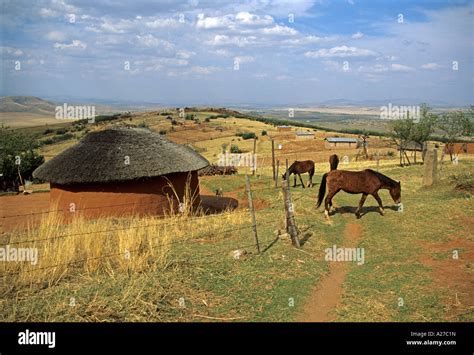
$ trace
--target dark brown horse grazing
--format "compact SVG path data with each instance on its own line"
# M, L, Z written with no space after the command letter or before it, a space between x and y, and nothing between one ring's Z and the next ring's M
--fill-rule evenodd
M318 195L317 208L321 205L323 199L326 191L326 182L328 187L328 192L325 201L325 215L329 219L329 211L332 206L332 198L341 190L353 194L362 194L362 196L355 214L357 218L360 218L360 211L366 199L367 195L372 195L378 202L380 214L384 215L383 205L380 197L378 194L378 189L388 189L391 196L395 203L400 203L401 199L401 184L398 182L378 172L368 169L361 171L354 171L334 170L323 175Z
M312 180L315 170L314 162L310 160L306 160L308 161L295 161L288 169L288 177L292 174L294 174L294 183L293 187L296 187L296 176L297 174L301 182L303 188L305 187L302 179L300 174L308 172L309 174L309 178L308 187L312 187L313 185ZM286 180L286 171L282 176L283 180Z
M337 155L335 154L334 154L329 157L330 168L331 172L333 170L337 170L338 165L339 163L339 159Z

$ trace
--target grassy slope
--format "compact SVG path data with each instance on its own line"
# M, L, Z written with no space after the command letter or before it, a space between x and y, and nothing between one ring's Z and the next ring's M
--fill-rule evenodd
M259 170L262 176L253 178L254 198L265 200L272 208L257 211L258 230L263 250L269 248L260 256L255 255L252 232L249 228L232 230L232 223L218 217L208 228L221 228L219 233L207 232L192 243L172 247L171 261L166 268L151 267L138 272L70 269L60 281L48 287L11 287L7 279L0 289L0 312L2 320L87 321L206 321L202 316L223 318L228 320L275 321L290 321L301 311L311 288L330 270L322 252L326 247L343 244L343 232L347 223L357 223L363 226L363 234L359 246L366 248L366 264L351 267L344 284L343 302L337 310L337 319L343 321L380 321L473 320L472 309L460 305L453 316L452 296L457 290L457 285L436 283L433 267L421 261L427 254L436 259L449 259L444 252L432 253L424 247L430 243L450 243L458 236L473 239L466 232L460 217L473 218L472 201L457 193L444 181L432 188L421 188L422 167L418 165L404 168L396 167L394 161L382 161L382 172L402 181L405 213L399 213L389 209L383 218L372 211L357 221L352 214L335 214L332 225L327 225L321 212L314 209L315 189L293 189L296 218L299 228L307 240L302 251L292 248L288 239L275 241L275 230L284 228L284 218L281 192L267 188L271 186L269 167ZM237 197L244 199L244 180L242 175L226 177L201 178L201 183L211 191L223 186L224 194L237 190ZM221 144L237 137L208 140L198 144L209 158L215 157ZM462 160L459 166L447 166L443 178L456 171L473 171L473 160ZM341 193L334 199L338 206L356 206L359 197ZM170 122L145 116L132 119L138 123L147 119L153 126L169 128ZM236 249L244 249L249 253L244 260L234 260L229 253ZM315 181L320 181L321 173L327 169L325 164L317 164ZM373 162L348 165L348 170L374 166ZM393 205L387 192L382 192L381 197L386 205ZM473 270L469 260L461 260L466 270ZM404 297L405 307L397 307L398 297ZM229 124L224 118L210 122L214 124ZM255 129L265 127L261 122L251 122ZM376 206L375 201L369 197L365 206ZM245 127L244 120L236 120L235 126ZM250 149L249 142L238 142L245 149ZM76 299L76 307L69 306L71 296ZM180 307L179 298L184 298L185 307ZM294 300L295 308L289 304L290 299Z
M440 218L449 209L449 217L473 216L472 202L460 194L453 194L451 186L444 186L444 182L433 188L421 188L420 165L406 168L385 168L384 172L403 181L403 197L405 212L399 213L387 208L386 217L370 211L358 222L352 214L338 214L333 217L333 225L328 225L320 212L313 208L316 189L293 189L297 224L307 240L302 251L292 248L288 240L280 240L274 243L276 229L284 227L281 196L279 192L266 188L271 185L269 177L254 178L252 184L255 190L255 198L265 199L276 208L257 211L258 229L263 248L271 247L260 256L255 255L251 229L235 230L217 234L209 233L197 242L173 248L171 262L166 269L147 269L143 272L89 273L75 273L51 287L43 289L25 287L4 293L0 308L4 320L114 321L118 320L143 321L164 321L207 320L201 316L215 317L232 320L273 321L290 321L301 311L311 287L328 272L328 265L323 258L323 251L326 247L343 243L343 230L347 223L357 223L363 225L363 235L359 245L366 249L366 263L362 266L352 266L344 284L343 304L337 310L337 319L344 321L409 321L446 320L449 308L447 295L457 290L453 285L435 286L430 268L419 261L426 252L422 246L430 242L449 242L454 234L468 237L458 219ZM203 181L207 187L226 186L229 191L242 188L243 176L234 176ZM359 197L341 193L334 198L338 206L355 206ZM459 167L448 166L445 176L456 170L472 170L474 161L464 161ZM237 248L250 252L244 260L234 260L228 253ZM472 310L461 308L454 320L472 320ZM381 196L387 206L393 205L385 191ZM216 220L214 227L230 226L228 222ZM398 297L404 297L405 307L397 307ZM77 304L74 308L68 305L70 297L75 297ZM376 206L375 201L369 197L366 206ZM179 298L184 298L185 308L179 305ZM289 305L289 298L294 298L295 308Z

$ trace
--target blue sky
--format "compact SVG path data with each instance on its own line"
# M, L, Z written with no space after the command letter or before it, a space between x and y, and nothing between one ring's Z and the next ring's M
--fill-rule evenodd
M1 95L32 95L42 97L71 97L154 102L175 105L218 104L291 105L316 104L330 99L365 100L393 100L403 98L428 102L445 102L456 105L473 104L474 52L474 2L460 1L263 0L250 0L232 3L218 0L161 1L143 0L130 1L98 0L1 0Z

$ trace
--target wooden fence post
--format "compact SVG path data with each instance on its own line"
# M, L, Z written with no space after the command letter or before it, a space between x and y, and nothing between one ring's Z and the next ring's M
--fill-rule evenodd
M254 237L256 244L258 254L260 254L260 249L257 232L257 227L255 213L253 203L251 190L250 185L250 180L247 174L246 175L246 188L248 196L249 210L251 215L252 221L252 226Z
M275 187L276 188L278 187L279 173L279 160L277 160L276 171Z
M427 151L425 156L424 167L423 185L426 186L430 186L434 184L436 182L437 178L437 149Z
M276 178L275 173L275 158L274 145L274 141L272 138L272 166L273 180L277 179Z
M285 208L286 220L286 226L287 232L290 236L293 246L300 248L300 245L298 237L298 233L294 217L294 210L290 191L289 176L288 169L287 167L286 174L286 184L282 184ZM288 160L286 160L286 166L288 167Z
M256 138L254 138L253 147L253 165L252 169L253 167L252 175L255 175L256 167L257 167L256 156Z

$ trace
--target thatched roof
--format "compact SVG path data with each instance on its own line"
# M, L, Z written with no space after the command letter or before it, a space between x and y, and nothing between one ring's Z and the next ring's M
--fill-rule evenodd
M71 147L36 169L32 175L36 178L60 184L86 183L124 181L150 177L154 177L179 172L186 172L198 170L209 165L208 161L190 148L167 140L160 135L145 129L124 127L112 127L107 129L89 133L77 144Z

